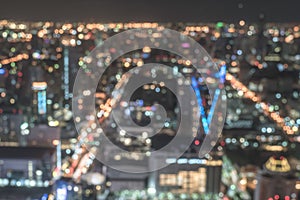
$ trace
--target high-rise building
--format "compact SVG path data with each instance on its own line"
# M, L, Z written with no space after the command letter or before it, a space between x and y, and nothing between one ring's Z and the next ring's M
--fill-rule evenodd
M216 160L210 160L195 158L181 158L177 160L175 159L169 159L165 162L171 162L172 164L166 168L159 171L158 176L158 190L163 191L172 191L179 194L181 193L185 193L189 194L194 193L206 193L217 194L220 192L221 184L222 160L214 159Z
M46 103L47 98L46 94L47 84L46 82L34 82L32 83L33 97L33 121L41 123L41 122L45 122L47 118L47 101Z
M220 191L221 181L222 165L222 161L220 160L214 160L212 161L207 161L206 166L207 181L206 182L206 192L209 193L218 194Z
M269 199L267 200L280 199L297 199L297 191L295 187L297 178L295 176L292 172L288 161L285 157L281 156L279 159L272 157L265 163L264 168L258 175L258 184L255 191L254 199L256 200Z

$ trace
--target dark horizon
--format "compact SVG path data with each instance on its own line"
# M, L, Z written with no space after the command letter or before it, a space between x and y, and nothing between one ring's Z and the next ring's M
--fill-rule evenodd
M21 1L11 0L13 1L5 1L1 6L0 19L4 19L22 21L32 21L91 22L158 22L214 22L218 21L231 22L236 22L242 19L248 22L259 22L263 14L265 22L300 22L300 17L299 13L300 2L295 0L277 1L260 1L256 0L252 1L242 0L228 0L224 1L214 0L164 1L154 0L150 1L142 0L133 0L129 1L115 0L65 0L63 1L55 0L44 2L35 0Z

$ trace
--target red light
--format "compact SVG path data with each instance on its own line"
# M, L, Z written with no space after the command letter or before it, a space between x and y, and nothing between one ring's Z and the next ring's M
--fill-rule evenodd
M272 200L274 199L270 197L269 199L268 197L268 200Z
M275 195L274 198L277 200L281 197L279 195Z
M282 156L280 156L280 160L283 160L285 158Z
M151 106L147 106L145 109L145 110L150 111L152 110Z
M220 144L221 146L225 146L225 142L223 141L221 141Z
M198 146L199 144L200 146L200 141L198 140L196 140L195 139L194 144Z
M285 196L285 200L290 200L290 197L289 196Z

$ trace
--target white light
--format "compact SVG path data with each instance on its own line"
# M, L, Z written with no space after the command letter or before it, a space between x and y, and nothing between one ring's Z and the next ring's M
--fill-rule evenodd
M20 187L22 185L20 181L17 181L16 184L16 186Z
M267 128L267 133L271 133L272 132L272 128L270 127Z
M151 139L147 138L145 142L148 144L152 143L151 142Z
M148 133L147 132L143 132L142 135L143 138L147 138L148 137Z
M201 164L202 163L200 159L190 159L189 162L189 164L193 165L194 164Z
M78 192L79 190L79 189L76 185L74 188L74 192Z
M16 180L11 180L10 184L11 186L15 186L16 184Z
M120 130L119 134L121 135L119 136L125 136L126 132L125 130Z
M28 128L28 123L24 122L20 127L23 131L25 129Z
M72 186L70 185L68 185L67 188L70 192L72 190Z
M70 42L70 43L73 47L74 45L75 47L76 41L75 39L71 39Z
M231 143L231 139L230 138L226 138L225 141L227 144Z
M152 195L156 193L156 189L154 188L148 188L147 193L148 191L148 194Z
M70 149L66 149L66 154L70 154L71 152L71 150Z
M114 159L118 161L121 160L121 156L120 155L116 155L115 154Z
M9 180L7 179L3 179L3 185L6 186L9 184Z
M177 163L176 162L176 158L168 158L167 160L166 158L166 163L169 164Z
M147 157L151 156L151 152L149 151L147 151L146 154L146 156L149 156Z
M27 135L31 132L27 129L23 129L25 130L21 130L21 134L23 135Z
M188 160L185 158L181 158L179 159L178 159L177 163L180 164L187 164Z
M274 37L272 40L274 41L272 42L278 42L279 41L278 37Z
M35 180L31 180L29 183L30 186L32 187L36 186L36 181Z
M129 145L131 144L132 140L130 138L126 138L124 141L124 145L128 146Z
M169 127L170 123L169 122L165 122L164 126L167 127Z
M45 181L44 184L45 187L48 187L49 185L49 181Z
M29 186L30 184L30 182L27 178L24 182L25 186Z
M40 170L37 170L36 173L37 176L40 176L44 173Z
M239 96L243 96L244 94L244 92L240 90L239 89L238 94Z

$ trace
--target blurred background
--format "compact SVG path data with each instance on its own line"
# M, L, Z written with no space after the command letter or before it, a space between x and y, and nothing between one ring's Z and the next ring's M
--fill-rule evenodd
M114 0L60 1L56 0L44 2L32 0L23 2L11 1L2 2L0 16L0 199L55 199L59 200L90 199L134 200L139 199L181 199L286 200L299 199L300 181L299 131L300 119L300 18L297 1L252 1L244 0L180 1L136 0L128 1ZM82 68L88 74L89 53L106 39L116 34L134 28L170 28L195 39L210 55L220 70L218 77L223 81L227 99L227 112L222 135L212 151L200 159L197 154L206 136L206 126L202 124L193 142L181 157L177 159L171 156L165 160L158 158L154 162L166 162L170 166L154 172L142 174L130 174L117 171L97 161L92 148L88 150L82 143L86 140L97 148L101 143L97 139L97 133L90 133L83 139L82 132L77 133L72 113L73 87L77 71ZM111 141L129 152L112 157L115 161L143 160L135 152L150 152L161 148L173 138L180 122L180 109L176 98L163 82L147 84L135 91L129 102L121 102L125 118L131 118L139 125L146 126L156 110L155 103L162 104L168 113L163 128L155 137L149 137L152 130L141 128L136 137L132 137L120 130L110 116L112 98L111 93L123 74L131 69L153 62L173 67L173 75L182 74L194 81L193 89L197 91L201 114L198 121L209 118L214 109L214 99L210 96L204 79L192 69L191 62L175 54L145 46L141 49L125 54L112 63L99 82L95 96L97 115L92 121L101 123ZM100 67L110 62L110 56L98 60ZM76 106L80 109L83 99L78 99ZM109 157L111 149L105 149L104 153ZM88 95L92 92L87 89L81 95ZM151 163L145 163L146 169Z

